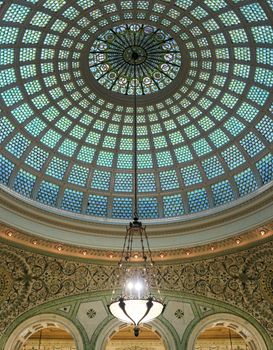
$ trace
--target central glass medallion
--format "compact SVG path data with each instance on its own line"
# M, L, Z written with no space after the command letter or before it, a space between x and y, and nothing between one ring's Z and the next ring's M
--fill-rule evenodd
M177 75L181 65L181 56L179 48L175 40L168 34L153 26L140 24L131 24L129 25L121 25L108 30L97 37L90 50L89 57L89 64L90 70L96 80L107 89L127 95L133 95L135 87L138 95L146 95L161 90L171 83ZM136 81L134 78L134 64L136 64Z
M123 57L125 62L132 65L136 64L137 65L142 64L146 61L147 57L147 53L145 49L139 46L137 46L133 45L126 48L124 51Z

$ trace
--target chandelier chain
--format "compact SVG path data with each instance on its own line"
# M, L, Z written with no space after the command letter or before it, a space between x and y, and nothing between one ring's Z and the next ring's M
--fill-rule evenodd
M162 313L165 306L161 298L157 298L153 296L151 291L152 281L154 274L152 270L154 265L152 260L152 256L147 234L146 229L139 220L138 211L138 183L137 172L138 168L137 155L137 80L137 74L140 74L141 67L137 67L141 54L138 49L131 47L131 55L130 64L133 70L133 81L134 93L133 102L134 106L133 135L133 153L134 157L133 161L134 171L134 200L132 213L133 215L132 221L126 229L126 233L123 248L122 255L119 264L120 272L118 276L121 283L121 295L109 305L109 309L113 316L126 322L133 323L135 336L138 336L140 328L139 327L140 323L149 321L157 317ZM138 236L140 243L140 253L133 251L133 239ZM137 265L130 259L137 259ZM135 32L133 32L134 38L133 42L135 45ZM139 260L142 260L141 265L139 264ZM150 266L147 265L149 261ZM158 294L160 293L158 288Z
M148 238L147 233L145 228L144 227L145 239L147 243L147 249L149 256L149 258L152 266L154 263L152 257L152 255L150 247Z
M134 141L134 218L138 218L138 206L137 195L138 189L137 172L137 168L138 164L137 159L137 95L136 73L136 58L137 57L133 56L134 62L134 119L133 123L134 127L133 133Z
M145 263L145 268L146 266L147 256L145 254L144 245L143 238L143 234L141 229L140 232L140 237L141 243L142 257Z
M123 258L125 254L126 244L128 237L128 230L126 230L125 238L124 240L122 252L120 260L118 265L121 267Z

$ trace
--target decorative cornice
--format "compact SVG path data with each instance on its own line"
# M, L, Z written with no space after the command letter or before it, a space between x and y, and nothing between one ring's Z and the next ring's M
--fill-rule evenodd
M254 245L261 244L273 237L273 221L263 226L252 230L240 235L211 243L202 245L176 249L156 250L153 251L153 259L158 262L174 261L198 259L209 256L223 255L235 251L248 248ZM66 244L57 241L53 241L34 236L0 223L0 238L12 245L19 245L31 251L41 251L50 254L55 254L59 256L64 256L92 260L110 262L119 261L121 252L120 250L102 249L96 249L82 246L78 246ZM135 261L138 262L137 255L141 253L134 250Z

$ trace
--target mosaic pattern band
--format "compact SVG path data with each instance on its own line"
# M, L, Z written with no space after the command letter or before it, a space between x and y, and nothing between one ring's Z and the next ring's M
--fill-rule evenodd
M138 118L139 212L141 219L164 219L192 214L230 203L255 191L273 179L273 157L272 152L273 130L272 108L273 104L273 51L272 0L260 1L196 1L190 0L162 1L96 1L92 0L60 1L44 0L20 1L2 2L0 21L0 182L23 196L47 206L57 207L67 213L74 212L94 217L106 217L114 221L131 218L133 205L132 136L133 106L129 96L123 95L98 85L89 66L90 48L100 35L122 25L137 24L157 28L175 40L181 54L183 73L174 76L173 82L161 91L139 96Z

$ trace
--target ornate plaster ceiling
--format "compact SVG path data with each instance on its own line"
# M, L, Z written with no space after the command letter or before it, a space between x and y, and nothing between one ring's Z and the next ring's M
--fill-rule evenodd
M264 185L272 181L273 165L272 147L273 135L272 107L273 63L272 1L206 0L201 2L189 0L163 1L102 1L84 0L72 1L34 0L16 1L2 3L0 26L0 97L1 105L0 134L1 147L0 164L0 179L4 189L9 189L46 208L53 207L67 214L74 212L93 220L107 218L107 222L118 222L131 218L133 199L132 136L133 105L131 96L108 90L97 81L90 70L90 50L101 34L121 25L137 24L155 27L174 39L180 51L181 63L179 71L169 85L159 91L138 96L138 112L139 212L141 219L155 219L158 223L175 218L179 218L231 204L250 194L261 193Z

